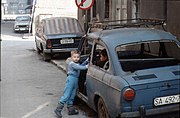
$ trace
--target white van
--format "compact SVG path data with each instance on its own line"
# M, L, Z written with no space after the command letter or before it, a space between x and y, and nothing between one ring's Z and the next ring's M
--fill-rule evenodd
M17 16L15 20L14 27L14 32L20 32L29 31L30 24L31 18L30 16Z

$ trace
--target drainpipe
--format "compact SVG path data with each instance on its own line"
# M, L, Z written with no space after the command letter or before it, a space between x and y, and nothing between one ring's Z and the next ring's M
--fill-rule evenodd
M85 10L85 33L87 33L88 29L88 10Z
M164 11L163 16L164 14L165 23L167 23L167 0L164 0L164 4L163 2L164 6Z
M163 25L162 26L163 30L166 31L167 31L167 0L164 0L163 3L164 8L163 15L165 21Z
M136 11L135 15L136 19L139 18L140 18L140 12L139 14L140 10L139 12L140 8L139 10L140 6L140 0L135 0Z

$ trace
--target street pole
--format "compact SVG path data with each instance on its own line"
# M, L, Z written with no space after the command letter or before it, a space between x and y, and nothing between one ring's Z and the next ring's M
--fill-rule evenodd
M88 10L86 10L85 13L85 20L86 18L85 25L86 23L85 27L86 29L85 30L87 34L88 28Z
M0 83L1 81L1 41L2 41L0 37ZM0 30L0 32L1 32L1 31Z
M36 0L33 0L33 5L32 3L33 6L32 7L31 18L29 28L29 37L30 35L31 30L34 30L30 27L32 27L34 14L35 10Z
M0 83L1 81L1 36L0 38ZM0 18L1 16L1 23L2 21L2 12ZM1 28L0 30L0 35L1 33Z
M164 17L166 23L167 21L167 0L164 0Z

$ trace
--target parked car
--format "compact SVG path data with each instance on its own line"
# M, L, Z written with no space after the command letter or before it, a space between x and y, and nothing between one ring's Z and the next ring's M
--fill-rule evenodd
M52 55L58 53L65 52L69 52L72 50L77 49L78 46L81 38L84 34L84 33L77 19L68 17L54 17L50 18L47 18L42 20L38 27L37 26L36 31L35 40L38 53L42 52L44 60L47 61L51 60Z
M118 117L125 118L138 117L145 118L159 117L157 118L175 117L179 118L180 100L180 42L171 33L161 30L149 28L133 27L129 24L121 24L121 25L97 23L96 26L101 25L104 29L96 32L92 32L83 37L80 44L79 49L82 55L81 59L82 61L89 58L89 66L87 71L81 71L77 96L83 100L94 110L98 112L98 118L114 118ZM108 56L108 60L102 68L96 65L97 60L100 58L100 50L106 49ZM136 23L132 24L136 26L142 25L142 21L138 24ZM128 28L121 28L126 27Z
M14 27L14 32L26 32L24 31L28 32L30 27L30 25L31 17L26 15L27 16L17 16L15 20Z

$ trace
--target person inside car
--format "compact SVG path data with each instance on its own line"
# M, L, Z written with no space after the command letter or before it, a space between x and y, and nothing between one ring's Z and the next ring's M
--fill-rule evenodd
M105 63L108 61L108 58L106 49L102 49L104 50L101 50L100 54L100 58L96 63L96 65L102 68L104 68Z

